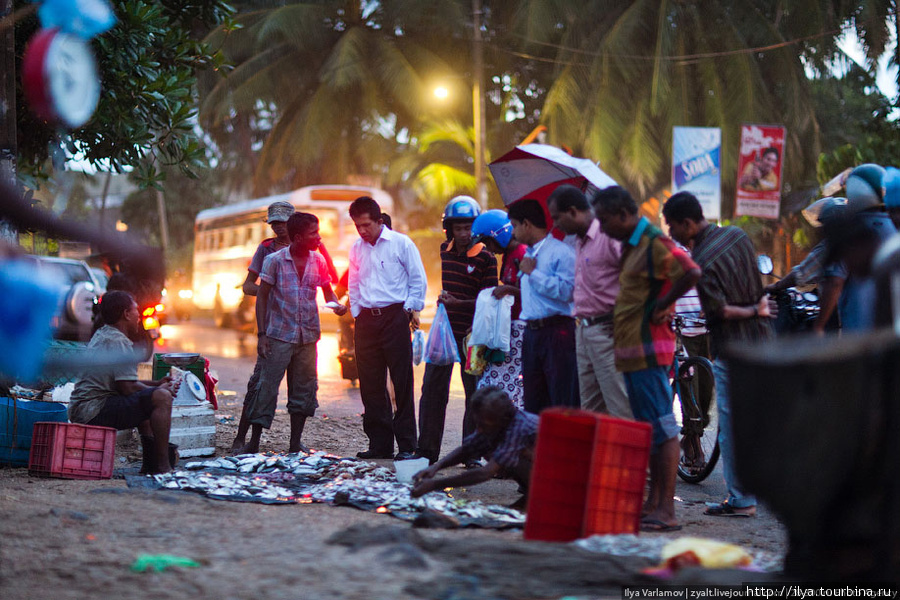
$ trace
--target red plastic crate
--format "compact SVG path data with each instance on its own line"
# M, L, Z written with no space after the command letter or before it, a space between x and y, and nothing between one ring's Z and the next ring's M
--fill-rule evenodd
M74 479L109 479L112 475L114 460L116 430L112 428L66 423L38 422L34 424L29 462L29 473L38 476Z
M652 428L648 423L629 421L600 415L592 464L592 469L584 517L583 537L601 534L639 533L640 517L646 480L652 434Z
M541 413L524 535L526 539L552 541L568 541L596 534L619 533L634 533L638 532L652 429L648 424L622 420L587 411L559 408L551 408Z

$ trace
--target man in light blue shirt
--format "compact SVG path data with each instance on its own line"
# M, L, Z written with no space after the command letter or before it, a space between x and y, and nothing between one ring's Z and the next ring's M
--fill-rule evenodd
M423 309L427 282L424 268L418 250L409 238L384 226L379 205L371 197L360 197L351 204L349 211L360 237L351 248L349 259L348 291L353 315L356 319L355 344L361 398L364 406L363 427L369 441L369 449L357 453L358 457L366 459L394 458L398 460L413 458L417 439L414 403L412 352L410 330L419 328L419 312ZM396 408L392 415L391 401L386 389L386 379L388 372L394 387ZM398 449L397 456L393 454L395 438Z
M580 406L573 311L573 294L575 278L575 252L572 247L548 235L547 221L544 210L537 200L523 199L512 204L508 210L515 238L530 247L520 263L520 291L522 303L521 319L526 323L522 349L523 399L525 410L536 414L548 406Z

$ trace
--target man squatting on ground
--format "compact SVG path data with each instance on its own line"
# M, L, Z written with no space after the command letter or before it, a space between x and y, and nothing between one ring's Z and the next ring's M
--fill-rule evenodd
M504 286L497 294L521 294L522 309L520 317L526 324L522 352L523 401L526 411L536 414L548 406L580 407L575 341L575 326L572 301L575 275L575 253L571 247L549 235L544 209L536 199L521 199L512 204L509 209L509 216L515 238L529 247L524 258L519 263L520 289Z
M516 408L505 391L498 387L490 386L477 390L471 398L471 409L475 431L464 439L463 444L433 465L415 475L412 496L417 497L434 490L472 485L487 481L499 474L511 477L520 485L523 495L512 507L525 508L530 482L539 417ZM486 465L468 470L453 476L438 479L434 478L439 471L457 464L482 457L488 461Z
M352 201L349 212L360 236L350 250L348 288L351 310L356 319L355 342L361 399L364 405L363 428L369 440L369 448L356 454L359 458L370 459L391 458L395 439L398 447L397 460L413 458L416 445L416 426L414 400L411 331L419 327L419 314L424 306L427 281L420 255L412 240L404 235L384 227L379 206L374 199L364 196ZM386 386L388 371L395 390L396 410L392 418L392 409Z
M177 393L180 381L172 383L170 375L158 381L139 381L137 374L138 358L135 353L132 341L140 334L142 328L138 306L130 294L123 291L113 291L105 294L100 305L100 314L103 324L93 335L87 349L98 356L98 364L103 364L76 382L71 397L68 415L70 422L125 430L137 427L141 436L143 452L142 473L168 473L177 460L176 447L169 442L173 396Z
M469 401L476 388L476 377L465 372L467 350L465 338L472 328L477 296L482 289L497 287L497 265L495 257L481 243L472 245L472 223L480 213L480 207L472 197L456 196L445 207L442 224L448 239L441 246L442 290L437 302L445 305L459 354L459 370L465 394L465 409L462 432L463 439L474 431ZM437 461L440 454L453 365L440 365L426 363L419 405L419 436L416 454L428 458L431 464ZM480 466L475 458L466 463L467 467Z
M637 420L650 423L653 429L650 462L650 491L642 512L641 529L648 531L673 531L681 528L675 520L674 501L675 481L679 456L678 427L673 411L672 389L668 379L668 370L674 359L675 335L670 325L671 311L675 301L697 283L701 275L700 268L680 249L645 217L639 216L636 202L626 190L617 185L598 192L593 200L595 212L604 232L623 243L619 293L615 304L614 329L616 365L624 374L632 411Z
M576 235L576 262L573 298L576 321L576 348L581 408L625 419L633 419L623 376L616 370L613 337L613 313L619 288L621 253L621 243L603 232L585 195L577 187L565 185L555 189L548 200L548 210L554 222L564 233Z
M288 376L288 408L291 432L288 452L306 451L300 440L306 419L314 415L317 407L317 343L321 335L316 298L317 288L321 288L326 301L338 303L332 288L326 259L316 251L321 241L318 218L309 213L295 213L286 222L291 245L272 254L264 260L256 309L259 335L258 352L264 360L260 373L258 393L250 409L249 418L252 428L251 438L241 453L258 453L262 428L270 428L275 414L279 386L286 372ZM340 304L332 310L338 315L344 314L348 309Z

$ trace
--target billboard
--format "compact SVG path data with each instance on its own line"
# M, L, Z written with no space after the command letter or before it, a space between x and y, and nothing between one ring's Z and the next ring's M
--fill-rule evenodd
M672 193L683 191L692 192L700 202L705 218L715 220L720 219L721 192L721 132L720 128L704 127L673 127L672 183Z
M736 191L735 216L751 216L772 219L779 218L782 177L784 158L783 152L786 132L784 126L754 125L742 125Z

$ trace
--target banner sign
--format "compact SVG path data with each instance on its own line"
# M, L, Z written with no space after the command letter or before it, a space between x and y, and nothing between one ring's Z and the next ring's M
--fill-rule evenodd
M780 209L781 184L784 160L783 152L786 132L783 126L752 125L742 125L741 130L741 140L737 178L735 216L751 216L778 220Z
M690 192L696 196L702 207L704 215L707 219L716 220L720 219L721 192L721 132L720 128L695 127L673 127L672 193L683 191Z

